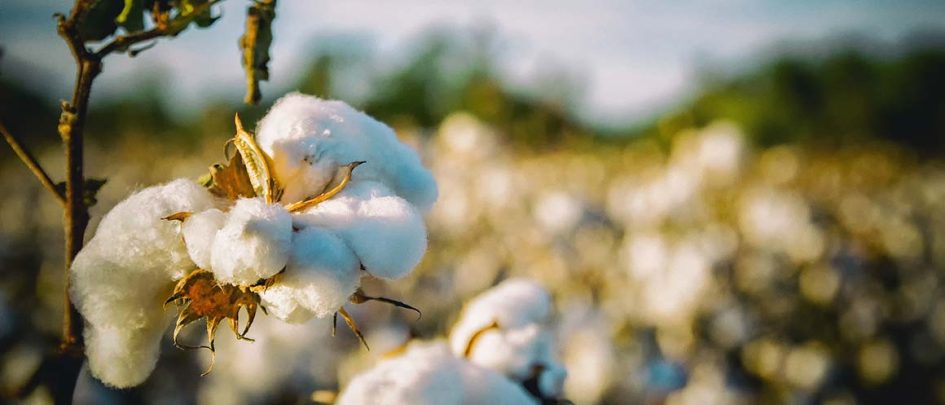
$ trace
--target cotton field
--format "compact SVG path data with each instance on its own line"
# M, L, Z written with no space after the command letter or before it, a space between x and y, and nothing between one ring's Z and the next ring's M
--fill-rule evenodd
M116 369L120 378L148 379L133 391L112 391L84 370L75 395L85 401L141 395L156 400L207 403L269 403L301 398L317 402L362 403L382 386L394 401L475 403L475 398L533 401L540 397L582 404L608 403L728 404L737 403L851 403L866 391L883 398L887 388L913 384L945 387L945 377L936 366L945 354L945 301L941 297L945 246L945 165L929 160L918 163L899 149L870 144L840 151L788 144L761 149L751 145L739 127L726 121L682 131L662 140L640 140L623 146L564 149L539 154L507 146L501 133L469 114L458 111L428 132L399 127L399 139L416 150L440 189L436 202L405 185L406 199L425 208L429 245L416 271L393 282L366 276L360 282L365 294L399 300L422 311L418 313L376 301L344 305L363 331L368 351L343 324L333 329L330 309L303 323L284 323L285 313L258 314L245 342L226 332L217 336L213 371L201 377L212 361L209 353L177 351L164 328L152 335L163 346L151 376ZM0 253L6 263L35 262L40 268L36 316L53 320L40 326L54 332L61 305L60 255L57 207L10 162L5 163L0 183L4 188ZM221 135L192 150L172 150L139 138L89 150L94 171L112 173L93 210L93 228L100 234L113 225L101 217L131 192L179 177L194 179L205 172L205 163L218 159ZM38 363L43 345L6 336L12 344L2 358L3 381L18 382ZM157 307L147 314L124 312L90 322L107 326L125 316L171 321L174 310ZM511 282L538 298L492 299ZM4 288L0 308L3 314L18 313L18 297ZM0 339L22 321L17 314L0 322ZM190 342L205 339L204 330L196 326L181 335ZM145 171L138 160L156 153L162 156ZM105 254L122 243L90 241ZM219 258L233 260L246 253L238 249ZM51 150L41 158L54 163L60 156ZM182 249L197 261L199 247ZM291 177L293 168L285 165L278 175ZM458 391L481 395L453 398ZM94 292L92 297L108 297L112 292ZM140 249L168 249L154 243ZM29 250L29 244L55 247ZM945 400L945 389L931 393ZM541 363L541 372L526 366ZM525 387L535 378L531 395Z

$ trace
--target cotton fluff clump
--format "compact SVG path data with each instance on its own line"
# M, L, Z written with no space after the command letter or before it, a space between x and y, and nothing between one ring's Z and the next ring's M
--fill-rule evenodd
M306 211L296 218L297 223L306 226L322 227L336 231L352 249L366 270L374 276L389 279L396 279L409 273L419 262L427 248L426 229L421 214L406 200L393 194L391 190L382 184L374 181L358 181L351 184L337 196Z
M205 210L215 206L215 200L206 189L191 181L182 179L143 189L115 206L101 221L95 235L74 259L71 272L70 296L87 322L85 332L86 353L92 374L107 384L117 387L130 387L141 383L152 372L157 360L160 341L168 320L161 305L170 293L175 281L192 269L194 264L180 240L177 225L160 219L168 215L185 210Z
M280 98L258 125L257 140L262 150L272 158L276 179L286 187L282 200L291 203L319 193L333 180L336 167L356 161L366 161L357 171L356 179L374 181L387 185L393 192L423 212L428 211L437 197L437 187L432 175L421 163L417 154L398 140L393 130L382 123L340 101L323 100L316 97L295 93Z
M358 262L354 254L341 239L329 231L315 227L309 227L295 233L292 242L292 248L284 276L275 284L261 293L263 304L271 314L280 319L293 323L301 322L314 317L325 317L333 314L357 289L360 278Z
M362 268L374 276L391 279L407 275L417 264L427 248L426 230L422 217L436 198L438 190L432 176L413 151L398 141L391 129L339 101L327 101L294 93L279 100L262 121L255 141L268 156L260 156L245 133L239 132L237 145L246 160L269 162L278 187L284 191L281 200L270 204L261 196L230 201L217 200L207 190L191 181L181 180L143 190L117 205L103 220L96 235L78 255L73 265L71 294L87 322L87 353L92 374L107 384L123 388L141 383L155 367L160 339L168 323L162 305L180 281L179 302L187 301L178 314L187 322L203 318L209 306L233 316L240 308L222 298L193 292L187 283L207 276L196 269L209 271L217 283L239 286L244 299L255 299L257 293L263 306L279 319L294 323L333 314L358 290ZM294 208L291 214L287 205L321 195L330 196L324 201ZM269 181L262 172L252 172L256 183ZM231 186L223 175L217 188ZM367 161L353 170L350 163ZM332 195L340 185L345 186L338 195Z
M554 398L561 395L563 383L567 373L555 353L552 336L546 325L551 313L551 297L543 287L529 280L521 279L510 279L470 301L450 335L450 345L454 354L461 356L469 350L468 357L471 362L496 371L516 381L525 381L536 377L541 396Z
M198 268L207 269L211 269L211 259L213 243L217 233L223 226L226 222L227 217L226 214L218 209L212 208L211 209L193 214L181 225L181 234L185 240L188 253Z
M266 204L261 198L239 199L230 210L226 222L214 237L211 256L211 269L218 281L233 284L248 285L273 276L282 270L287 262L292 238L292 217L285 208L278 204Z
M508 405L537 403L526 391L500 374L455 357L445 343L413 343L402 356L383 361L372 369L354 378L349 384L338 400L339 405L354 404L421 404L439 405L480 404Z

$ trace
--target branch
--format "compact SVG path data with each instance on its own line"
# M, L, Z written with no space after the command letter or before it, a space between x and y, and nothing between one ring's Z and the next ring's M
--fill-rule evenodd
M42 185L51 192L52 192L61 205L65 205L66 201L65 197L57 188L55 184L47 173L34 157L12 133L0 121L0 132L16 154L27 167L37 178Z
M170 21L145 31L139 31L132 33L118 36L91 55L100 60L112 52L123 52L135 44L165 36L175 36L199 16L223 0L211 0L196 7L188 13L183 15L179 15Z

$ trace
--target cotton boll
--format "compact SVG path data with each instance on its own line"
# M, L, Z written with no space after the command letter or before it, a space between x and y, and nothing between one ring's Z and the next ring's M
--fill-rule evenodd
M462 354L473 335L495 322L503 330L511 330L531 324L545 322L550 315L551 309L551 301L550 296L546 290L535 282L525 279L509 279L499 285L475 298L468 303L459 320L450 333L450 342L454 353Z
M187 218L181 226L181 233L186 243L187 250L191 258L198 268L205 269L211 268L211 255L213 242L217 233L223 226L226 220L226 214L217 209L212 209L196 213Z
M380 122L340 101L323 100L316 97L293 93L280 98L258 125L257 140L261 148L272 158L275 175L286 188L283 200L290 203L318 193L328 184L336 167L356 161L367 161L355 173L354 179L376 181L386 184L396 193L425 213L437 198L437 187L431 173L423 167L417 154L398 140L393 130Z
M88 325L84 334L86 342L86 353L91 371L94 376L108 385L120 388L126 388L138 385L145 381L154 369L159 355L160 343L166 324L165 322L149 322L145 328L131 328L121 325L110 325L103 327L95 325Z
M493 371L462 360L457 360L462 378L464 399L462 404L523 405L532 405L540 403L524 390L522 386Z
M179 278L192 268L193 263L180 240L178 224L161 219L167 216L181 211L202 211L214 207L218 202L206 189L188 179L179 179L162 185L149 187L135 193L115 206L104 216L99 225L94 238L109 241L107 249L117 250L107 257L122 260L127 264L142 265L146 268L161 268L169 272L174 278Z
M381 362L372 369L354 378L348 385L338 400L339 405L397 404L440 405L463 404L464 385L458 359L452 356L444 345L434 345L412 344L403 356Z
M524 327L506 331L498 330L491 330L483 333L477 338L469 356L469 361L479 365L496 371L519 381L525 380L532 374L534 367L541 364L542 345L549 345L550 337L536 323Z
M422 217L412 205L403 199L392 194L390 190L381 183L357 181L351 183L338 195L296 216L296 221L299 226L318 226L333 230L351 247L360 262L368 272L377 277L395 279L406 275L417 265L427 248L426 230Z
M211 254L211 268L216 279L221 282L240 285L250 285L261 279L272 277L284 268L287 261L292 235L292 217L285 208L277 204L267 204L260 198L239 199L231 209L225 224L215 236Z
M212 208L216 201L205 189L191 181L182 179L139 191L118 204L102 219L95 235L77 255L71 269L70 297L86 321L85 337L91 373L108 385L126 387L139 384L150 374L156 362L161 333L168 323L161 304L170 293L175 281L195 267L178 235L177 225L161 218L180 211L200 211Z
M372 369L354 378L340 396L338 404L442 404L446 405L473 404L534 404L535 402L522 388L496 373L454 357L444 343L412 343L403 356L383 361Z
M292 241L292 248L286 270L275 285L261 295L265 306L270 304L288 319L301 308L319 318L334 314L356 290L359 284L360 276L358 262L350 248L332 232L315 227L309 227L296 232Z

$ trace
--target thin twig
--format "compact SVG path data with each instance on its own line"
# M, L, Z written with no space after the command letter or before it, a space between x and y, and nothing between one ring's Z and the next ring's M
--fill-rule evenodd
M0 124L0 132L16 154L27 167L37 178L42 185L51 192L52 192L61 205L65 205L66 199L56 186L56 185L47 173L38 162L35 158L24 146L5 126L1 121Z

